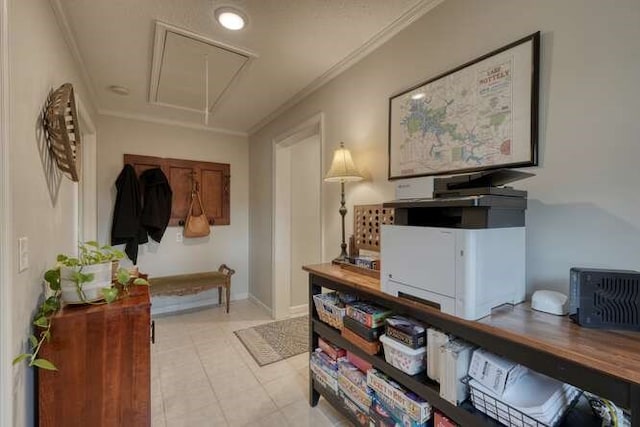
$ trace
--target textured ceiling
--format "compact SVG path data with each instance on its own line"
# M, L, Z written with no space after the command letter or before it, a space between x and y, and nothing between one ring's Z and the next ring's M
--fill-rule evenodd
M239 0L234 2L214 0L50 0L62 12L93 91L95 104L101 112L183 122L189 124L204 124L203 114L149 103L149 88L156 20L196 33L207 38L252 52L258 55L242 74L209 118L209 127L237 132L247 132L300 92L307 89L338 64L365 46L411 21L411 16L424 13L433 0ZM249 25L238 33L226 30L213 20L213 11L217 6L235 4L249 16ZM109 85L120 85L130 89L130 96L124 97L107 91Z

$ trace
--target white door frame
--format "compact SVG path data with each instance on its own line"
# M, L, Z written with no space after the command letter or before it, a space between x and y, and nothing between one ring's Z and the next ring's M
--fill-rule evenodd
M289 164L290 154L288 149L293 145L317 134L320 141L320 167L321 175L324 168L324 113L319 113L272 140L272 187L274 191L272 218L272 257L273 261L272 272L272 316L276 319L284 318L290 316L290 277L291 267L290 192L289 181L290 167L278 169L278 165ZM319 209L321 240L320 244L322 257L324 255L324 219L322 213L323 209L323 186L320 186L320 203ZM322 175L317 178L322 180Z
M77 224L77 230L78 240L82 242L84 241L97 240L97 134L95 125L81 98L76 95L76 101L78 108L78 112L82 134L81 149L81 168L78 191L78 210L79 220ZM107 244L110 242L101 242Z
M11 192L9 162L10 117L9 100L9 57L8 0L0 0L0 338L0 427L10 427L13 423L13 370L11 364L13 345L12 334L12 298L11 291L12 261L11 222Z

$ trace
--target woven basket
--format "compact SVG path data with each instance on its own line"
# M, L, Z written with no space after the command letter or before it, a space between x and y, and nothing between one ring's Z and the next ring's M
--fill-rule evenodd
M79 182L80 160L80 149L81 143L79 125L74 96L73 86L69 83L65 83L53 92L48 99L44 117L44 125L46 130L49 147L59 169L74 182Z
M342 330L343 328L343 318L347 309L338 305L338 295L335 291L330 293L313 295L314 302L318 316L322 322L326 323L335 328Z

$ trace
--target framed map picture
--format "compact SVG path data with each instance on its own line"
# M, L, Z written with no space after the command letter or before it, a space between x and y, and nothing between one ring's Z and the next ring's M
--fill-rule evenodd
M499 49L391 97L389 101L389 179L469 172L496 168L529 166L537 165L538 133L538 96L540 33L538 32Z

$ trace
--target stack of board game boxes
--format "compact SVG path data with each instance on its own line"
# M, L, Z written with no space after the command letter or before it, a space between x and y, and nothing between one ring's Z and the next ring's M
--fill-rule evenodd
M409 375L418 375L426 370L426 377L440 384L440 396L455 406L469 399L477 409L506 425L556 425L579 396L580 390L529 370L474 346L467 342L407 317L395 315L388 309L368 301L358 301L352 295L322 294L322 298L314 298L320 319L341 331L342 337L366 354L377 355L383 350L386 362ZM430 404L375 368L366 360L319 337L318 347L310 356L310 368L315 383L324 395L330 394L359 425L373 427L390 427L400 425L410 427L425 427L433 414ZM456 426L445 415L435 411L433 423L439 427Z
M342 336L349 341L360 348L368 354L372 355L377 354L380 350L380 345L379 338L384 333L385 323L385 319L392 314L390 310L365 301L357 301L346 304L346 314L344 320L344 327L342 330Z
M329 394L342 405L342 409L351 415L351 419L358 422L360 426L379 427L390 427L398 425L414 427L425 427L431 416L431 406L425 401L401 386L352 353L340 348L324 339L319 337L318 348L311 354L310 367L313 378L324 394Z

